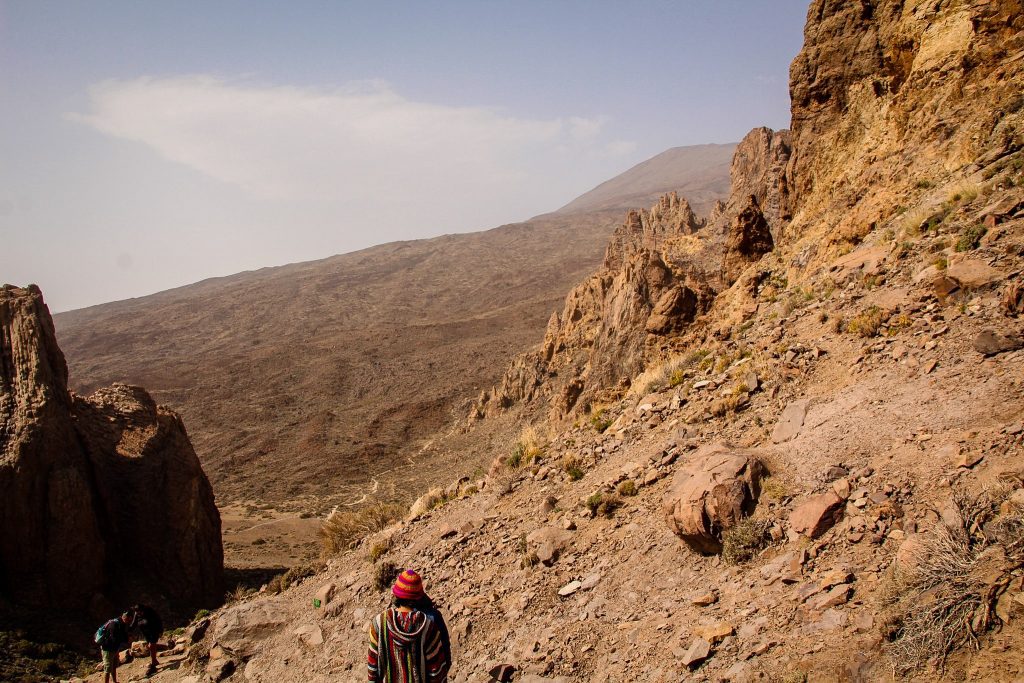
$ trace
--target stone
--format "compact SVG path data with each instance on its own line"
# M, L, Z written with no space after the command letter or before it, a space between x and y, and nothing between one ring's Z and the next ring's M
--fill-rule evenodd
M278 632L288 622L284 611L269 601L246 602L223 610L215 622L214 637L221 646L242 659L246 659L254 654L259 643Z
M233 674L236 668L236 664L234 660L229 658L211 658L206 667L206 673L212 681L217 682L229 677Z
M512 681L518 668L511 664L500 664L491 668L488 672L491 679L492 683L508 683Z
M723 443L713 443L698 449L683 467L676 472L671 486L664 498L663 513L669 528L693 549L702 553L717 553L721 551L721 534L753 511L760 492L760 482L765 470L755 451L734 449Z
M694 639L682 659L683 664L688 667L693 667L707 659L710 655L711 651L711 643L705 639L699 637Z
M1007 283L1002 292L1000 303L1001 310L1006 315L1012 317L1016 317L1024 311L1024 282L1018 280Z
M696 596L691 599L691 604L698 606L708 606L718 602L718 595L713 591L707 591Z
M712 624L698 627L694 629L696 634L702 638L708 641L713 645L719 643L727 637L734 635L734 628L727 622L723 621L719 621Z
M1019 349L1024 345L1024 341L1018 336L1011 337L1003 335L991 329L986 329L979 333L973 341L973 348L979 353L985 356L990 356Z
M845 500L850 497L851 487L849 482L846 478L842 478L833 482L832 489L839 498Z
M819 610L840 606L848 602L849 598L852 594L853 590L852 586L846 584L842 584L834 587L826 593L819 594L807 602L810 609Z
M538 559L546 566L550 566L556 562L562 551L571 539L571 535L567 530L554 527L545 527L530 533L527 537L528 548L532 548Z
M996 282L1004 278L1004 273L977 259L966 258L949 265L945 273L947 277L951 278L963 286L972 289L977 289Z
M581 590L591 590L597 586L601 579L601 574L598 572L593 572L582 580L581 585Z
M307 623L299 626L293 630L293 634L298 636L300 642L308 647L315 648L323 645L324 641L323 633L319 626L311 623Z
M771 439L773 443L782 443L795 437L803 427L810 403L809 399L801 399L790 403L784 410L772 432Z
M161 596L183 612L220 603L224 594L221 526L211 487L178 414L156 404L144 389L117 383L83 398L68 391L68 367L57 341L51 316L38 287L22 288L0 287L0 441L0 575L5 599L17 605L85 611L102 603L129 604L141 595Z
M322 608L327 606L331 601L336 593L337 589L336 585L332 582L324 585L314 594L314 605Z
M829 491L824 494L813 496L794 510L790 517L790 524L794 531L804 534L810 538L817 538L823 534L829 529L841 518L844 501L834 491Z
M571 595L578 591L582 587L582 583L578 580L574 580L563 586L558 591L558 595L562 597L566 597Z
M957 465L958 468L971 469L981 462L984 458L984 453L965 451L962 455Z
M539 510L542 516L554 511L559 499L554 496L546 496L542 501L539 507Z

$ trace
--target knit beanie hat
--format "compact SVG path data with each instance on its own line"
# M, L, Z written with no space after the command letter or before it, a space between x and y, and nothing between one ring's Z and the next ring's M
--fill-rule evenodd
M425 595L421 578L414 570L404 570L397 578L392 588L392 592L395 597L403 599L416 600L420 599Z

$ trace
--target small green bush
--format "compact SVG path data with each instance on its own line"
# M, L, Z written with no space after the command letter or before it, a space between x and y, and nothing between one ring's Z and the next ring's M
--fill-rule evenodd
M613 420L609 417L606 416L606 412L603 408L595 411L590 418L590 423L596 432L603 433L612 424Z
M987 230L983 225L978 224L973 226L968 226L961 231L960 236L955 246L956 252L962 252L971 251L978 248L982 237L986 234Z
M585 473L582 461L574 456L566 456L563 462L563 469L567 474L571 481L577 481L583 477Z
M868 338L877 335L878 331L881 327L883 315L881 310L874 305L845 323L845 331L863 338Z
M618 495L605 493L595 493L587 499L586 504L593 515L601 515L609 518L613 517L615 512L623 504Z

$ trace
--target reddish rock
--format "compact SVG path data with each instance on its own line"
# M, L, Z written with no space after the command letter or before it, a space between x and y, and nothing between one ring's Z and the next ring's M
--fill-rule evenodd
M716 553L721 551L722 532L736 524L754 510L760 491L760 480L766 471L754 451L733 449L724 444L716 443L702 448L695 452L690 462L676 474L671 488L664 498L663 509L668 526L693 549L702 553Z
M835 492L830 490L824 494L813 496L794 510L790 516L790 524L796 533L802 533L811 538L816 538L822 535L836 523L841 516L844 502Z

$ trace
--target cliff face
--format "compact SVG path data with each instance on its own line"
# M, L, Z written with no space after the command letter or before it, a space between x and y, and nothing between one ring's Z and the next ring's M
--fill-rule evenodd
M21 289L6 287L0 291L0 550L0 589L12 602L33 606L56 603L74 610L100 606L105 600L143 599L182 610L217 603L223 594L223 565L219 518L212 492L178 416L160 407L140 388L117 385L82 399L67 390L67 367L57 344L50 315L38 288Z
M817 0L809 8L804 45L790 69L793 153L785 174L792 191L793 215L788 251L804 251L799 266L814 265L835 254L828 247L856 243L874 227L914 201L916 185L939 182L951 173L969 173L975 166L1007 155L1021 148L1021 79L1024 74L1024 5L1018 0L975 0L960 2L861 1Z

